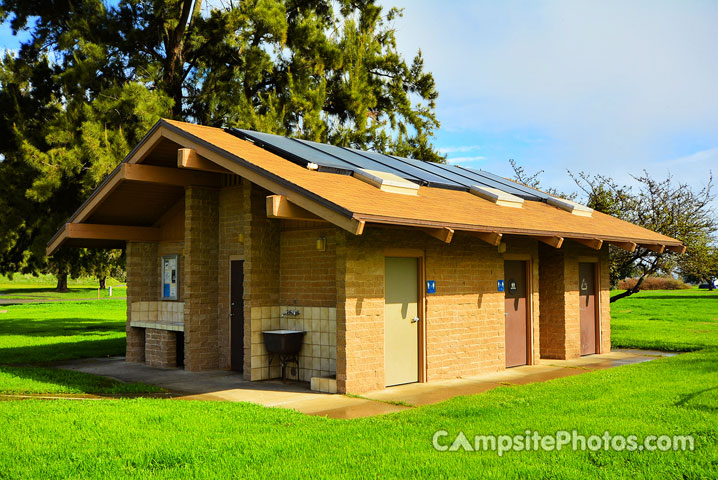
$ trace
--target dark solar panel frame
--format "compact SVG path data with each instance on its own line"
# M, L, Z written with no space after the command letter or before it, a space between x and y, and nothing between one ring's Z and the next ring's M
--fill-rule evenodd
M421 179L426 186L456 190L468 190L466 185L454 181L446 176L438 175L414 165L402 161L396 157L375 152L357 150L352 148L341 147L348 151L374 161L385 164L388 167L393 169L398 176L412 175Z
M551 196L539 190L531 188L509 180L493 173L482 170L476 170L465 167L457 167L462 169L492 180L498 183L503 187L496 187L501 188L506 187L516 189L521 191L528 195L535 197L540 200L548 200Z
M355 169L360 169L371 170L390 173L405 179L421 185L425 184L425 181L421 178L408 172L402 172L383 162L375 160L359 153L346 148L328 144L323 144L305 140L296 140L302 143L318 150L350 165Z
M232 128L227 131L236 135L301 166L306 166L310 163L317 164L319 170L348 175L359 169L388 172L415 183L432 187L468 191L474 185L495 188L528 200L541 201L551 197L547 194L516 183L489 172L458 166L428 162L346 147L342 147L247 130Z

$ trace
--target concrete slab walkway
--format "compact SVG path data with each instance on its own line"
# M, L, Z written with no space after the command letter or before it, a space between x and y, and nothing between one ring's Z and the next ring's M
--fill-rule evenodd
M609 353L584 357L572 360L541 360L539 365L517 367L490 374L429 383L417 383L397 386L359 396L335 395L311 392L306 383L272 381L252 382L243 380L239 374L227 371L189 372L179 369L159 369L140 364L126 363L122 357L73 361L60 364L56 367L104 376L127 382L142 382L159 386L175 394L175 398L191 400L250 402L270 407L290 408L306 414L327 416L333 418L353 418L377 415L405 410L416 406L437 403L457 396L481 393L503 385L520 385L580 374L587 372L643 362L674 354L663 352L632 350L617 350Z

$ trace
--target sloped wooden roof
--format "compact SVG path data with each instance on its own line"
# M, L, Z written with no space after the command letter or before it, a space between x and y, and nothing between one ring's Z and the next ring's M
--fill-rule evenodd
M204 158L277 194L286 196L289 200L316 215L356 233L361 233L363 225L383 224L522 235L549 236L680 247L681 243L675 239L595 211L591 217L578 216L544 202L524 201L522 209L500 206L468 192L421 186L415 196L386 192L351 176L310 170L233 135L222 129L162 119L122 163L131 165L148 163L166 169L172 164L171 155L178 148L191 148ZM71 223L88 222L110 195L114 190L113 205L118 202L116 186L110 189L114 179L111 175L73 215ZM48 252L55 251L61 244L62 229L50 243ZM165 153L159 157L151 155L154 147ZM119 175L122 165L112 175Z

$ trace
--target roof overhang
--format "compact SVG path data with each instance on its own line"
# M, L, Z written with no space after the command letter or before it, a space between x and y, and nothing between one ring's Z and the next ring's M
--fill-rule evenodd
M101 184L48 243L47 254L52 255L61 246L122 246L125 241L160 241L154 220L182 197L185 186L220 187L226 174L237 175L271 192L267 200L267 217L322 221L329 222L355 235L361 235L366 225L407 227L416 228L446 243L451 242L455 232L465 232L493 245L498 245L505 234L533 237L558 249L565 239L571 240L599 250L605 242L631 251L640 246L659 252L666 250L681 253L686 249L679 241L644 229L639 229L643 234L629 237L607 233L580 233L561 229L519 228L494 224L481 225L481 218L474 224L447 221L435 221L395 216L362 213L342 204L347 202L340 196L333 196L296 176L307 175L306 171L283 175L281 170L268 164L282 159L245 140L241 140L220 129L160 120L112 173ZM351 188L358 189L363 182L348 176L343 182L355 181ZM466 201L491 203L468 193ZM128 208L126 201L137 197L138 208ZM421 190L418 196L400 195L411 201L421 201ZM346 191L347 196L357 198L360 193ZM376 189L377 195L393 195ZM151 211L150 205L156 205L157 211ZM313 175L330 175L313 171ZM506 208L492 204L491 208ZM597 221L587 218L580 221Z

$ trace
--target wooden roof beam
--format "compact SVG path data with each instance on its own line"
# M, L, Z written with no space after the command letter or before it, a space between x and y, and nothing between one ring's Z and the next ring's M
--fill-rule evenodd
M445 243L450 243L453 237L454 231L453 229L446 227L441 228L421 228L422 231L431 236Z
M135 164L123 163L121 167L120 175L123 180L143 182L184 187L189 186L196 186L217 187L221 186L220 177L213 173L183 170L184 169L153 166L141 164Z
M627 251L630 253L634 252L637 247L637 244L632 242L610 241L606 242L608 243L622 249Z
M266 213L268 218L278 219L297 220L324 221L326 220L291 202L283 195L270 195L266 197Z
M538 236L534 236L535 239L546 244L558 249L562 246L564 239L563 237L556 236L546 237Z
M468 232L473 236L493 246L497 246L500 244L503 234L496 232Z
M572 240L576 241L576 242L586 246L595 250L599 250L601 249L603 244L603 240L595 238L591 239L573 238Z
M649 250L657 253L660 254L664 253L666 247L665 245L657 244L639 244L640 246Z
M111 240L141 242L159 242L161 239L161 229L154 227L146 227L119 225L89 224L67 223L62 228L60 232L48 246L46 252L48 256L53 254L69 239L94 240Z
M232 172L201 156L194 149L188 148L179 148L177 152L177 164L178 168L183 168L209 172L225 174L231 174Z
M687 247L684 245L679 245L677 246L666 246L666 250L676 253L680 254L684 254L686 251Z

